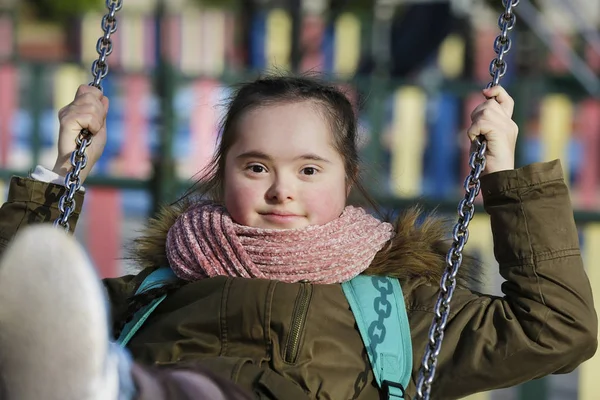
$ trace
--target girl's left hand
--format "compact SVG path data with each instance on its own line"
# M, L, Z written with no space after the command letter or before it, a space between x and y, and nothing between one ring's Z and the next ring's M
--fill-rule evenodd
M518 127L515 122L511 119L514 107L514 101L501 86L497 86L483 90L483 94L489 99L477 106L471 115L472 124L467 131L467 134L472 143L472 152L476 146L475 140L477 136L482 135L486 138L487 142L486 159L486 166L482 174L483 175L499 171L514 169L515 150L518 133Z

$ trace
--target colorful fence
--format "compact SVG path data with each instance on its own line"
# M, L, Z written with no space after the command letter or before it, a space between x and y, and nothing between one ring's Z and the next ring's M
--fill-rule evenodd
M424 198L433 201L454 201L459 198L468 153L467 144L463 137L470 111L481 98L477 92L460 93L447 90L432 94L417 86L402 86L380 93L386 104L381 135L371 128L377 124L367 106L361 113L362 132L367 146L375 142L383 159L366 162L382 165L378 194L395 196L400 199ZM51 167L55 155L57 123L55 117L57 110L69 102L75 89L85 78L85 70L73 65L62 65L41 69L1 65L0 73L0 168L26 172L35 161ZM574 203L579 210L598 211L600 202L599 173L600 102L596 99L573 100L565 95L549 93L540 96L521 129L521 163L561 157L569 178ZM158 101L152 93L152 83L147 75L139 74L112 74L106 81L105 92L111 99L111 109L107 123L110 134L105 154L93 173L94 177L148 179L151 173L151 157L156 156ZM106 276L120 275L125 267L123 245L141 225L150 208L149 192L92 186L89 190L78 234L89 250L92 258ZM226 84L213 78L179 78L172 104L177 120L173 146L179 180L187 180L204 166L212 153L218 132L217 122L223 110L221 105L230 93ZM498 286L488 220L482 215L473 220L469 246L490 267L486 291L497 291ZM581 235L586 262L595 292L600 292L600 282L597 247L590 244L599 242L600 224L581 221ZM579 399L591 399L598 388L593 374L599 360L594 359L579 370ZM18 82L40 83L35 96L23 96L31 87L19 87ZM37 155L31 151L32 142L40 144ZM490 395L479 395L478 399L493 399ZM540 392L547 391L547 386L541 386Z
M375 115L368 104L359 112L364 147L376 147L375 159L366 160L367 166L378 166L376 194L406 199L421 198L439 201L459 198L468 167L469 144L464 133L470 122L470 111L484 98L476 91L443 90L432 93L419 86L400 86L393 88L389 87L379 92L370 91L369 96L384 99L384 109ZM70 102L78 85L86 80L86 71L79 66L69 65L29 68L3 64L0 68L0 169L27 171L38 162L51 167L56 156L57 111ZM600 210L600 100L591 98L574 100L562 94L549 93L523 99L520 141L519 164L558 158L562 159L572 192L574 205L578 210ZM157 156L158 100L153 93L151 77L141 73L115 74L106 78L104 91L112 100L107 126L110 133L104 155L93 171L93 177L149 179L152 172L152 158ZM177 86L171 105L176 120L173 135L173 156L177 159L176 172L180 181L189 179L206 165L214 150L218 134L218 122L222 117L226 100L231 93L227 83L208 77L188 78L179 76L174 79ZM354 96L364 88L345 85L345 90Z
M169 104L175 115L175 128L172 134L177 178L186 181L205 165L213 152L224 102L230 92L228 84L242 67L235 15L217 10L176 12L161 22L163 49L159 49L156 22L148 9L142 14L124 14L110 61L113 71L106 80L105 92L111 99L111 110L107 122L109 138L104 156L96 166L93 177L106 179L129 178L146 182L151 177L152 157L157 157L159 100L152 92L157 54L164 54L178 72L172 77L177 87ZM434 202L456 202L462 195L462 181L467 172L468 144L464 136L471 110L483 99L476 86L425 85L359 82L343 85L351 96L368 100L359 111L366 165L375 172L375 195L396 197L401 202L422 199ZM58 109L70 102L78 85L88 80L88 65L95 56L93 44L97 40L99 15L90 15L81 21L80 65L34 65L8 62L14 55L13 19L0 12L0 37L11 39L0 42L0 171L25 172L38 163L51 167L55 157ZM520 126L519 165L561 157L571 187L574 205L579 210L600 212L600 99L575 98L556 92L532 89L529 83L508 75L506 82L517 102L516 118ZM151 207L151 198L147 190L124 187L89 186L84 211L77 233L104 277L122 274L129 264L123 261L123 247L141 226ZM320 71L340 79L353 76L358 66L367 27L365 21L351 14L343 14L331 23L318 16L309 16L303 21L301 42L305 50L299 69ZM276 9L262 12L252 17L249 44L249 67L260 70L274 66L280 69L289 68L291 60L291 17L286 11ZM498 292L499 284L487 217L479 214L472 222L469 249L479 256L489 268L485 291ZM437 65L442 78L458 78L467 67L464 63L465 41L454 34L446 40L431 65ZM585 261L595 294L600 292L600 255L594 243L600 243L600 224L579 220ZM485 82L496 30L482 30L477 37L473 69L475 81ZM600 364L598 355L578 370L577 399L594 400L600 388L596 377ZM515 397L534 399L553 398L549 390L558 378L552 377L516 390ZM471 400L494 400L494 394L480 394ZM0 179L0 196L6 195L6 184ZM596 308L600 309L600 296L596 296Z

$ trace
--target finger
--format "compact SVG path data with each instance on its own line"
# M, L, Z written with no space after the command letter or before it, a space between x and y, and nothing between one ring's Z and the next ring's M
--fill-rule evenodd
M106 114L108 113L109 107L109 98L104 96L101 100L101 104L102 102L105 117L106 119Z
M95 98L99 100L103 98L104 96L102 91L101 91L97 88L93 86L85 85L80 85L77 90L75 97L75 101L79 97L86 94L90 94L91 95Z
M93 135L97 134L103 127L104 125L104 120L101 120L96 117L92 115L87 115L77 122L79 122L82 127L82 129L86 129Z
M495 130L495 125L488 123L484 121L477 121L470 126L467 130L467 134L471 142L475 141L478 136L485 136Z
M75 105L96 104L100 110L104 108L102 104L102 98L98 98L95 93L87 92L79 95L78 96L71 104Z
M471 122L474 122L477 116L481 113L482 109L484 109L485 105L485 103L481 103L473 110L470 116Z
M105 105L99 101L95 101L82 104L73 104L67 107L59 112L59 118L60 120L69 118L72 114L73 116L89 114L97 119L103 120L106 118Z
M87 113L81 114L74 114L68 117L63 123L65 127L72 126L74 130L79 131L83 129L87 129L90 133L95 134L100 131L104 124L99 118L91 114Z
M78 106L74 106L74 112L77 114L89 114L98 119L102 120L106 120L106 108L103 102L97 101L85 104Z
M479 105L475 108L471 114L471 121L475 123L475 120L485 118L487 119L492 118L493 115L498 115L504 118L506 118L505 112L496 100L492 99L484 102Z
M509 117L513 117L512 116L514 109L514 100L502 86L497 85L483 90L483 93L486 97L495 99Z
M480 135L480 128L478 123L472 123L469 127L466 132L468 137L471 142L474 142L476 138Z

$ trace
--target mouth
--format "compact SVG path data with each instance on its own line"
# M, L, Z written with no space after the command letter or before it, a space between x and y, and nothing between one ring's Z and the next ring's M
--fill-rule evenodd
M289 222L295 220L299 218L302 218L302 215L295 214L291 213L281 212L267 212L263 213L259 213L262 217L268 220L270 220L274 222Z
M259 213L262 215L272 215L285 217L292 216L290 217L296 216L300 216L300 215L292 213L285 212L273 211L274 212L269 212Z

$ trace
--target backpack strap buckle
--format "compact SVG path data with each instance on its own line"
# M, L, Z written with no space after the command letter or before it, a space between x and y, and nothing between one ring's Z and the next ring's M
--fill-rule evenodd
M381 386L381 390L384 396L388 399L400 398L405 399L405 390L402 384L394 382L387 380L383 380Z

